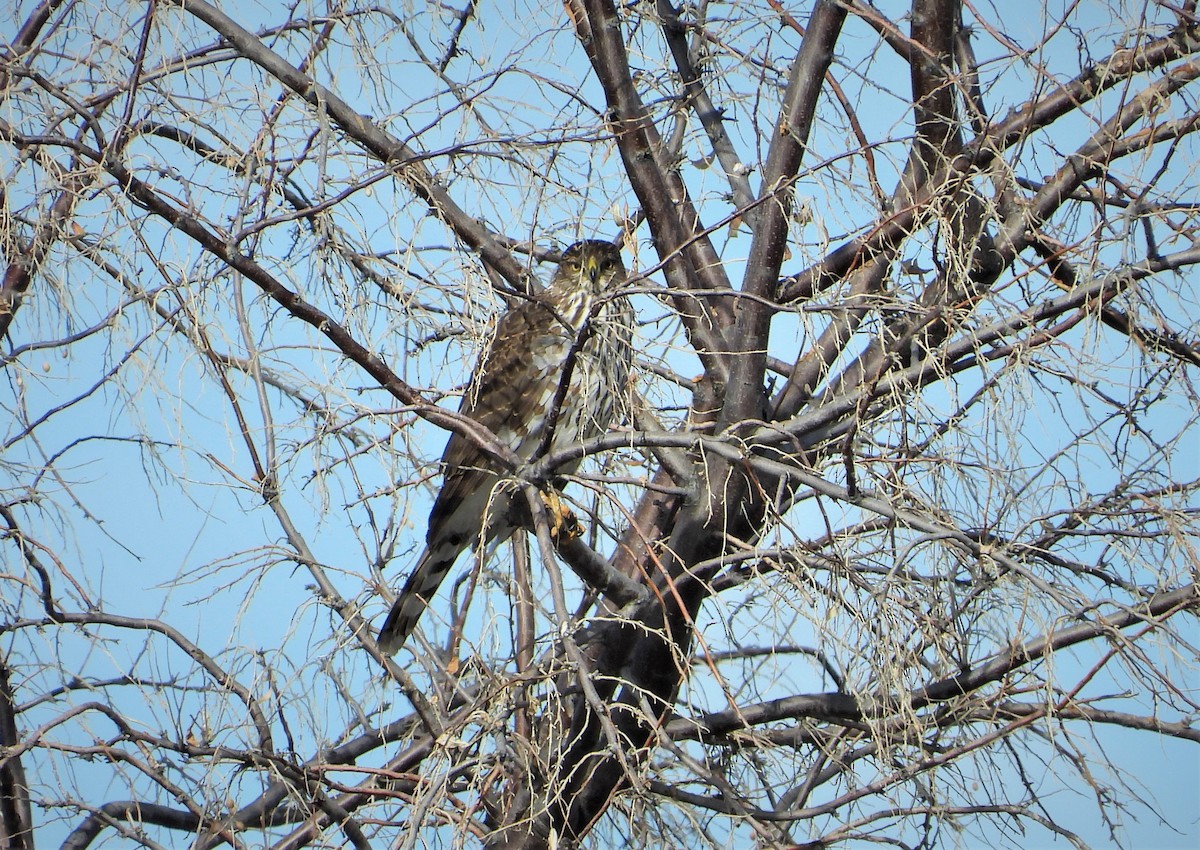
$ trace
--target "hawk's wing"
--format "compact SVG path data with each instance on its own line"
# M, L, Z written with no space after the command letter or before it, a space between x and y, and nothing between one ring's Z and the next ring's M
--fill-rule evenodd
M538 445L546 411L561 379L562 364L572 344L573 335L545 304L531 299L505 314L478 363L460 407L460 413L480 422L521 457L529 457ZM492 493L499 479L489 458L471 440L454 431L443 454L444 480L430 514L426 548L379 631L379 647L386 655L396 652L414 629L425 608L462 551L480 539L509 534L503 522L509 508L506 496Z
M523 459L532 454L540 437L546 411L561 379L562 366L575 336L543 302L529 299L505 314L497 326L491 342L481 357L460 406L460 413L479 422ZM464 547L483 530L482 520L496 479L490 460L471 440L456 432L451 435L442 458L445 478L430 515L427 540L431 549L451 538Z
M597 290L625 277L619 253L611 243L585 241L569 247L549 289L539 298L526 301L504 314L478 363L459 411L487 428L524 460L531 456L542 439L546 416L563 376L563 366L580 329L587 320ZM430 514L426 548L381 627L378 646L389 655L401 647L462 550L479 541L508 536L514 528L508 518L510 495L496 492L499 478L488 456L470 440L453 432L443 455L444 481ZM550 451L603 431L614 416L615 403L629 373L633 316L628 304L609 305L594 327L575 366Z

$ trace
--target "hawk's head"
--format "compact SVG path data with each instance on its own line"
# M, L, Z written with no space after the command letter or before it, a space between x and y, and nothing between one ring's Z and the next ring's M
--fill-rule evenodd
M575 243L566 249L551 284L554 289L578 292L582 290L596 295L624 281L626 274L619 248L610 242L599 240L586 240Z

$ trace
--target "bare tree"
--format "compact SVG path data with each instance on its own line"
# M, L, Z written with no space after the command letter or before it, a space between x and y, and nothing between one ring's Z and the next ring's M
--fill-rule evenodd
M0 66L3 454L0 460L0 846L389 847L842 847L1115 842L1133 846L1161 818L1195 837L1194 810L1152 797L1146 765L1124 740L1194 763L1197 730L1198 400L1200 25L1193 0L994 4L972 0L614 3L210 5L202 0L39 0L0 13L8 40ZM495 315L539 286L563 246L579 238L621 239L631 274L621 293L637 312L637 361L620 424L594 440L523 464L453 410ZM420 548L441 448L455 430L488 445L531 506L528 532L464 558L395 660L375 647L375 626ZM562 488L584 534L552 537L537 490L563 483L554 470L584 458Z

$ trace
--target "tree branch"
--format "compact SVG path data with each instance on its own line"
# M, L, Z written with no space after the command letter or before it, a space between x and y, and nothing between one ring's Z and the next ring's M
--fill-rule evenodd
M527 270L515 261L510 252L473 216L460 207L422 162L424 156L389 134L369 119L353 109L337 95L288 63L270 49L257 37L220 10L202 0L169 0L208 25L230 43L240 55L256 64L315 109L328 116L349 136L384 163L390 166L418 197L427 202L465 244L477 251L486 263L503 277L519 292L531 292L533 287Z

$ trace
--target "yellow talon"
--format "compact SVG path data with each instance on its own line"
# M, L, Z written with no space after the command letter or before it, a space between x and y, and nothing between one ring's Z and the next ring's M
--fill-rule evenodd
M540 495L546 508L549 520L551 537L556 541L563 542L574 539L582 535L583 529L576 516L570 508L564 504L558 492L554 490L543 490Z

